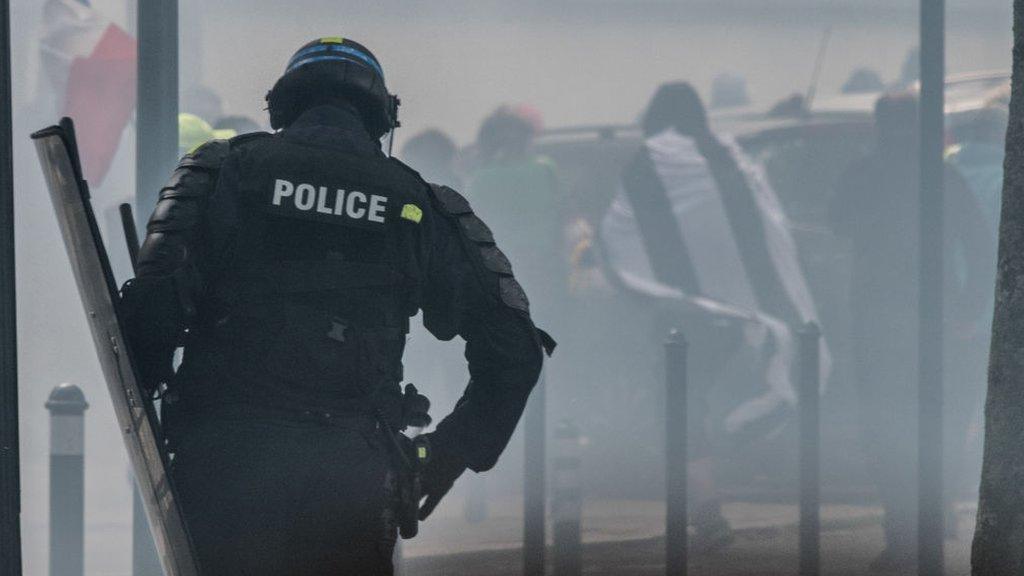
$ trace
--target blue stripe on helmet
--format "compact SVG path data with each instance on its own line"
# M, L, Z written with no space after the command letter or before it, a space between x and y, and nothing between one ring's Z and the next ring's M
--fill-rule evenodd
M328 50L328 45L320 44L310 46L302 49L293 55L289 61L286 71L292 67L297 62L306 56L320 52L324 52Z
M312 62L321 61L346 61L370 67L383 79L383 71L376 61L363 52L348 46L333 44L320 44L302 50L293 56L286 69L286 73Z

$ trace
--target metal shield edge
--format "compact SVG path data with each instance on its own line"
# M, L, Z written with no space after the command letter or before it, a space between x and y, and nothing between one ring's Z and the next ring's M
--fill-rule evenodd
M32 134L40 161L103 372L145 507L158 553L167 576L195 576L199 574L188 533L182 517L168 473L168 458L162 447L159 424L153 404L140 389L127 347L117 307L120 298L90 203L87 185L81 177L72 123L64 119L61 124Z

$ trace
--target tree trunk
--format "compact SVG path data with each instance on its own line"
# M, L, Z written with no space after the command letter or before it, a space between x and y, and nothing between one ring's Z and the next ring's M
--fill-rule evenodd
M995 311L990 355L988 393L985 412L985 448L977 523L972 552L972 575L978 576L1024 575L1024 440L1024 0L1014 0L1014 39L1012 93L1009 128L1007 135L1004 186L1002 201Z

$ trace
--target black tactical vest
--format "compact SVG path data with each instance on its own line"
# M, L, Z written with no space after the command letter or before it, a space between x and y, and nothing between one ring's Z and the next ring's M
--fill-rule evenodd
M383 157L353 156L332 147L293 142L279 135L266 135L234 145L221 168L215 192L208 203L205 245L211 247L203 267L208 270L196 339L215 352L221 367L233 367L254 381L323 407L369 395L402 380L402 357L409 319L418 310L420 226L428 196L421 179L397 162Z

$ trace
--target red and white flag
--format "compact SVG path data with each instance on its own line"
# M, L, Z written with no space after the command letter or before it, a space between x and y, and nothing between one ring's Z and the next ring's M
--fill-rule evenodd
M85 176L94 185L99 184L107 173L136 105L137 45L135 38L99 14L83 0L47 0L44 7L41 49L42 68L56 94L61 113L74 119Z

